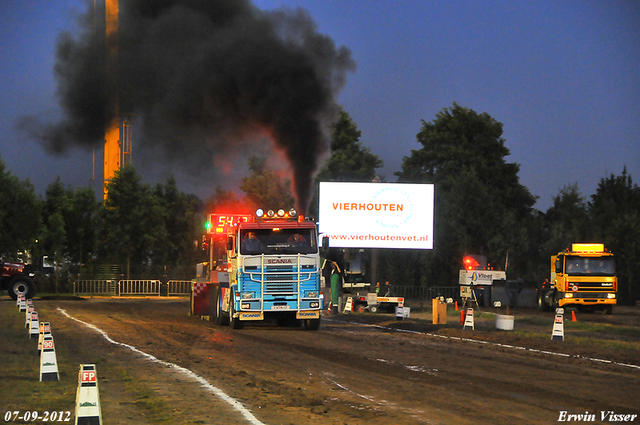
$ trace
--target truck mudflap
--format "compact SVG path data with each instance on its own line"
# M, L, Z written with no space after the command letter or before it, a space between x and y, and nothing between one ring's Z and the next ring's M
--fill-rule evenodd
M296 319L319 319L320 317L320 313L319 309L314 311L297 311L296 315Z

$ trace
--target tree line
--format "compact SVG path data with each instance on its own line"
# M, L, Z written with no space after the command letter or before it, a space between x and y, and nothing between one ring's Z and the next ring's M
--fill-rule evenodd
M549 275L550 257L577 242L601 242L616 255L621 302L630 302L640 298L640 276L634 266L640 255L640 190L625 168L618 174L602 178L595 193L587 198L581 194L577 182L562 187L545 213L534 208L537 198L518 180L519 164L506 162L509 151L502 136L504 125L486 113L478 113L455 103L439 112L431 122L423 121L416 138L418 147L407 155L395 175L398 182L435 184L434 250L430 251L416 250L379 250L377 272L380 280L389 280L396 285L423 286L446 286L456 284L462 258L469 254L484 254L496 269L507 269L508 278L539 282ZM174 178L155 186L144 184L133 166L123 166L108 186L108 197L103 204L97 203L93 189L64 187L59 178L48 186L44 197L38 197L30 181L21 181L11 174L0 159L0 254L4 259L19 259L29 252L37 266L44 255L57 266L49 284L52 290L62 290L80 273L114 263L123 277L138 273L168 274L183 270L184 278L191 278L197 262L205 259L200 245L207 214L216 210L251 211L257 206L294 205L289 181L281 177L263 157L250 157L249 163L250 174L241 181L242 197L219 185L207 200L178 191ZM319 181L370 182L387 180L375 172L384 162L363 145L357 125L346 111L340 110L332 129L330 157L315 178L315 191L308 215L317 217Z

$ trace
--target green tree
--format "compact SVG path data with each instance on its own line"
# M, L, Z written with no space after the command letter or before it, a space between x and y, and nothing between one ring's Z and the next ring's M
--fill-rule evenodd
M6 170L5 164L0 157L0 224L0 258L7 260L27 260L26 253L33 252L36 256L37 250L38 236L41 229L41 202L36 195L34 187L29 180L21 181Z
M609 250L616 256L617 272L620 296L622 302L631 302L640 298L640 274L637 270L637 260L640 256L640 188L632 180L625 167L621 175L601 179L596 192L589 203L589 211L595 235L595 240L602 241Z
M547 210L546 217L548 232L548 239L543 246L543 251L547 252L551 255L570 247L572 243L583 242L589 242L592 236L591 227L589 221L588 207L584 197L580 193L577 183L563 187L560 191L558 195L553 198L553 205Z
M94 190L89 187L80 187L73 191L69 191L70 199L70 203L65 220L65 227L67 238L67 254L71 262L79 267L83 264L93 261L95 256L95 247L97 227L97 221L98 205L96 201Z
M315 178L315 191L309 211L312 216L317 217L318 213L318 202L319 182L343 181L347 182L370 182L377 178L375 170L383 166L383 161L376 155L371 153L369 148L362 145L360 140L361 132L349 114L341 108L337 120L332 126L331 141L330 145L331 151L330 157Z
M215 189L214 193L206 200L204 208L205 214L220 213L236 213L240 214L253 213L254 205L249 203L249 201L245 198L239 199L235 193L231 190L222 189L218 184Z
M132 165L125 165L122 169L116 172L114 177L107 187L108 193L102 212L101 243L100 250L103 260L126 266L126 276L130 279L131 271L131 264L149 264L156 243L163 240L166 230L164 226L164 213L152 191L148 185L140 183L140 177Z
M155 191L155 197L159 202L161 206L164 231L156 235L158 239L153 252L152 262L158 266L176 266L195 263L193 256L195 250L194 241L199 238L197 213L199 201L195 196L182 193L178 191L175 178L171 177L165 186L158 184Z
M332 125L331 150L330 158L318 174L316 178L317 181L334 181L371 182L376 176L375 170L383 166L383 161L376 155L371 153L369 148L362 145L360 140L361 132L348 113L341 108L338 116L338 120Z
M534 216L532 208L537 199L518 181L519 164L505 162L505 158L510 154L502 137L503 125L486 113L479 114L454 102L453 107L440 111L433 122L424 121L416 139L422 147L404 158L401 171L396 173L400 182L435 183L435 232L434 250L422 264L412 264L411 268L423 266L428 282L454 282L464 254L483 254L497 266L504 264L508 252L510 277L525 275L529 230Z
M296 204L291 193L291 181L282 177L276 172L268 167L266 158L262 156L253 156L249 158L249 167L251 175L243 178L239 188L244 191L249 204L255 209L259 207L264 209L265 211L269 209L277 210L281 208L287 209L292 207Z
M65 217L68 216L71 208L71 202L68 191L66 190L59 177L47 187L45 195L44 208L44 216L43 249L49 260L53 262L55 267L54 286L55 293L59 293L61 275L65 267L67 256L67 233L65 223Z

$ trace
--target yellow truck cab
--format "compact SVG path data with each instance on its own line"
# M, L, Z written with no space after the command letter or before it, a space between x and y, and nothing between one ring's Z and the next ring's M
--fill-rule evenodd
M549 284L541 286L538 292L538 305L541 310L547 310L553 307L565 307L572 306L585 309L599 310L611 315L613 306L617 303L617 282L614 257L612 253L607 252L603 244L595 243L573 243L571 249L551 256Z

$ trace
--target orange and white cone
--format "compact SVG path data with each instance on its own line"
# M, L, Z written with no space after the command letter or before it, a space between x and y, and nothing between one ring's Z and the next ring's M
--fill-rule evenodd
M576 315L574 310L572 310L572 322L577 322L577 320Z
M59 377L53 337L49 335L43 337L43 341L40 365L40 381L58 381Z
M97 372L94 364L80 365L78 380L78 384L75 409L76 425L102 425L102 420L100 404Z

